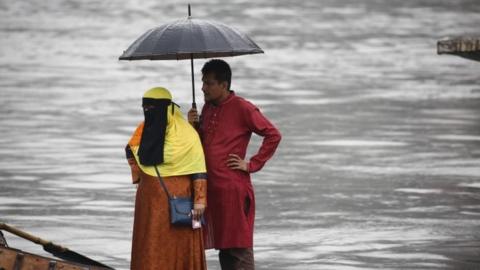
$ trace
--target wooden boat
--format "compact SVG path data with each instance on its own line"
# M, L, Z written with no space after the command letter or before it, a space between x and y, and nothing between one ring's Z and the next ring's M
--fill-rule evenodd
M109 270L114 268L112 268L66 248L42 239L20 230L4 223L0 223L0 270ZM4 230L43 246L44 250L53 254L61 259L46 257L9 247L5 238L1 230Z
M437 42L437 54L450 54L455 55L476 61L480 61L480 37L461 37L457 38L441 40Z
M81 264L60 260L53 258L45 257L4 246L0 246L0 269L5 270L74 270L103 270L108 268L92 266Z

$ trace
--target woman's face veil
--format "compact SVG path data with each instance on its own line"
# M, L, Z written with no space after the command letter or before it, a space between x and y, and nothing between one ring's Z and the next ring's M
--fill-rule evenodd
M167 89L158 87L149 90L145 94L142 101L142 105L144 112L144 127L138 152L141 164L147 166L151 166L164 163L164 150L165 138L168 121L168 114L167 116L168 106L172 103L171 96Z

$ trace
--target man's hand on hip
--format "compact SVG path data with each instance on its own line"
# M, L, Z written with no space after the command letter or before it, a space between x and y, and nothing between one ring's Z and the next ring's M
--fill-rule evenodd
M248 172L248 162L247 162L239 157L238 155L234 154L229 154L229 157L227 161L227 165L230 169L239 170L243 171Z

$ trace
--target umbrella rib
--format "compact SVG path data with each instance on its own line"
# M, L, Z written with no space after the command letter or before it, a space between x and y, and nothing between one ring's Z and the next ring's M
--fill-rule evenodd
M185 33L186 31L183 33L188 35L185 37L185 35L182 35L182 41L186 38L188 41L189 41L188 46L189 48L193 48L193 42L194 32L193 27L194 25L192 19L188 19L188 23L189 27L188 30L189 30L188 33ZM183 52L186 53L190 53L192 56L194 52L192 49L190 49L190 52Z
M178 20L174 22L173 22L170 24L166 25L166 26L163 30L162 28L161 34L158 35L161 36L167 31L173 28L177 25L185 21L186 20ZM160 38L156 40L154 47L155 48L161 43L165 41ZM173 56L174 54L177 59L178 61L177 53L172 53ZM153 57L152 58L156 55L155 54L151 56ZM159 54L160 57L163 54Z
M132 51L131 55L127 58L134 58L135 52L141 44L149 35L149 34L155 30L155 28L153 28L147 31L143 34L132 44L127 49L123 54L122 56L129 52L130 51Z
M205 21L205 23L209 24L216 32L220 33L220 35L223 39L228 45L230 47L230 51L229 51L233 56L234 48L228 39L223 35L224 33L224 32L217 28L216 24L212 23L209 21ZM208 53L207 51L206 53Z

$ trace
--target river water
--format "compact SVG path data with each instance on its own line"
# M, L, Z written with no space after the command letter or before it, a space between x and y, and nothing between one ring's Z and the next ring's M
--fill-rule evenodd
M222 21L247 33L265 50L266 54L227 58L233 69L233 88L241 95L254 102L281 130L283 139L277 153L264 169L253 176L257 202L255 252L257 269L480 269L480 63L453 56L436 56L436 40L450 36L479 34L480 8L478 0L341 0L301 1L231 0L191 1L193 16ZM185 113L191 101L189 61L149 61L121 62L116 59L137 37L148 29L186 16L187 2L179 1L48 0L0 0L0 220L120 269L128 269L129 263L135 187L131 183L123 148L138 122L142 120L141 95L150 87L160 85L170 89ZM6 233L10 246L45 255L40 247ZM208 269L219 269L215 251L207 251ZM200 86L200 69L205 60L195 60L197 90ZM255 137L248 152L253 154L262 139Z

